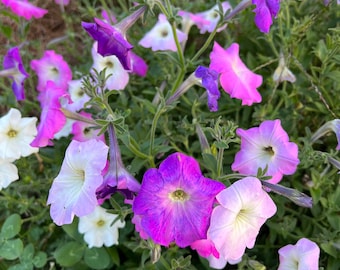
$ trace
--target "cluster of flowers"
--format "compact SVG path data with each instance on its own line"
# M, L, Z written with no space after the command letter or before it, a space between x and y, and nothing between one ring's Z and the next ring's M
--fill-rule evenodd
M259 179L255 177L260 167L269 178L268 183L277 184L286 175L294 174L299 163L297 145L290 141L279 120L264 121L259 126L246 130L239 128L236 132L241 139L241 145L232 165L232 170L246 176L227 187L218 181L204 177L196 160L182 153L173 153L163 160L158 169L152 168L146 171L141 184L124 168L113 124L108 125L109 146L107 146L104 135L99 135L91 115L81 111L91 98L82 89L83 79L72 80L72 71L62 57L53 51L45 51L42 58L31 60L30 67L38 76L38 97L41 107L40 124L35 128L37 118L22 118L18 110L12 109L0 119L0 188L4 188L19 177L13 161L37 152L39 148L54 144L52 140L72 133L73 139L66 151L64 160L58 176L54 179L47 201L52 219L58 225L71 224L75 216L79 217L79 230L90 247L110 246L118 243L118 229L124 227L125 222L116 215L109 213L100 205L115 192L119 191L125 194L127 204L131 205L134 216L132 220L141 237L163 246L169 246L172 242L182 248L190 247L209 260L211 267L222 268L228 263L236 263L240 261L246 249L254 247L256 238L262 225L276 213L276 206ZM93 65L89 73L103 70L110 76L104 87L109 90L123 90L128 83L130 74L146 76L148 67L144 60L132 51L133 47L126 39L126 32L143 14L147 7L143 5L132 14L114 25L115 18L106 12L102 13L102 19L95 18L94 23L83 22L82 26L95 41L92 50ZM166 102L170 105L195 84L202 86L207 90L208 108L212 111L218 111L219 85L232 97L242 100L242 106L261 102L261 96L257 89L262 83L262 77L248 69L239 56L239 44L234 43L225 49L215 41L211 54L209 67L199 66ZM157 24L140 40L139 45L154 50L183 50L191 26L196 24L201 33L219 31L225 28L226 24L218 27L222 15L230 18L251 4L255 4L255 23L262 32L267 33L280 8L280 0L262 1L242 1L234 10L227 1L221 4L223 11L216 6L207 11L195 14L182 10L177 14L182 17L182 30L174 29L164 13L159 15ZM279 249L280 261L279 269L318 269L319 247L313 242L304 238L294 244ZM25 100L24 81L29 75L24 69L18 47L10 48L4 59L4 69L0 74L13 80L12 88L17 100ZM14 13L27 19L42 17L47 11L36 7L26 1L2 0ZM295 77L286 66L283 56L273 78L278 82L285 80L295 82ZM337 131L338 121L334 120L321 128L314 137L315 141L330 130ZM70 1L55 1L66 6ZM65 116L72 116L75 120L67 120Z

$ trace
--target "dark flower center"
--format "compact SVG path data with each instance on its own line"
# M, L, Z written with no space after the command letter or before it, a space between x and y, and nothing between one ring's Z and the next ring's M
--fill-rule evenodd
M268 155L273 156L274 156L275 153L272 147L270 146L266 146L268 147L264 147L263 149Z

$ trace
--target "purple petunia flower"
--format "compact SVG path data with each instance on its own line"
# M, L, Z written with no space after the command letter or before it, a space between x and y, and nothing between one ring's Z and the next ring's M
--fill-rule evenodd
M159 169L151 168L144 175L141 188L133 203L132 210L139 220L138 229L151 238L155 243L165 246L167 246L174 241L179 247L186 247L198 240L206 238L215 196L225 187L222 183L204 177L201 172L197 161L193 158L180 153L174 153L168 157L160 164Z
M218 110L218 104L217 102L220 97L220 93L218 87L218 79L219 73L214 70L201 66L200 66L196 69L195 74L195 76L202 79L202 86L206 88L208 97L208 106L210 110L210 111L214 111L214 112Z
M7 53L4 57L3 65L4 69L3 73L13 80L12 87L15 96L18 101L20 100L24 100L25 98L24 87L24 81L29 75L26 71L23 65L22 61L18 47L14 47L10 49L9 49ZM1 73L0 76L2 76Z
M294 173L299 163L298 154L298 148L296 144L292 142L289 142L289 137L281 125L281 121L277 119L278 120L268 120L261 123L259 127L256 127L245 130L239 128L236 130L236 134L241 137L241 150L236 154L235 159L232 165L232 170L248 175L256 175L259 168L263 170L267 167L266 176L273 176L268 182L275 184L281 180L284 174L286 175L290 175Z
M306 269L311 270L319 270L319 260L320 250L317 244L310 240L306 238L302 238L294 245L287 245L279 249L278 254L279 252L279 256L280 264L277 270L302 270Z
M246 105L250 106L254 103L259 103L262 99L260 93L256 90L262 83L262 76L254 73L250 70L247 67L242 61L239 56L239 45L236 43L231 44L230 48L224 49L215 41L210 57L211 62L209 67L214 70L220 73L220 82L223 89L233 98L242 99L242 105Z
M261 32L268 33L273 22L273 17L274 19L277 15L279 11L280 7L280 0L252 0L252 3L256 5L256 7L253 11L256 13L255 16L255 23Z

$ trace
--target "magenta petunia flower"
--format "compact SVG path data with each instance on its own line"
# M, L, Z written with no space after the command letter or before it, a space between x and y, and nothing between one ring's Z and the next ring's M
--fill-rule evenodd
M319 258L320 250L317 244L306 238L302 238L294 245L288 245L281 248L278 250L280 263L278 269L279 270L319 270Z
M148 66L144 60L144 59L139 56L131 51L130 53L132 69L131 72L139 76L144 77L146 76L148 70Z
M168 157L160 164L159 169L149 169L144 175L140 190L133 203L132 209L135 215L140 216L140 228L156 243L167 247L173 241L180 247L187 247L197 240L206 239L206 233L209 225L211 213L216 194L225 188L222 183L204 177L201 172L197 161L193 158L180 153L174 153Z
M33 17L35 18L39 18L43 17L47 12L48 14L48 10L37 7L32 4L26 0L1 0L1 1L5 6L11 8L12 12L21 17L23 17L27 20L29 20Z
M277 15L279 11L280 7L280 0L252 0L252 3L256 5L256 7L253 11L255 12L255 23L261 32L268 33L273 22L273 17L274 19Z
M71 224L75 215L79 217L85 216L93 212L98 204L96 196L96 189L101 185L103 180L102 173L107 161L108 147L102 141L92 140L83 142L72 141L66 150L65 157L58 175L54 180L50 189L47 204L51 204L50 213L51 217L56 224L60 226L64 224Z
M3 63L4 71L0 72L0 76L2 76L1 72L2 73L6 76L7 76L13 80L12 86L13 92L17 100L24 100L25 98L24 87L24 81L29 75L26 71L22 62L22 61L18 47L14 47L10 49L9 49L7 53L4 57Z
M31 144L31 146L38 147L44 147L48 145L53 145L51 140L55 137L53 136L62 129L66 122L66 118L61 110L60 98L64 98L68 99L69 97L65 90L61 88L56 86L53 81L48 81L46 85L45 91L41 92L38 97L42 108L40 122L38 126L38 133L36 137Z
M256 127L245 130L239 128L236 130L236 134L241 137L241 150L236 154L234 162L231 166L233 170L248 175L256 175L259 168L263 170L267 167L267 176L273 176L268 182L275 184L279 182L282 179L283 175L290 175L295 172L299 163L298 154L298 148L296 144L292 142L289 142L289 137L281 125L281 121L277 119L278 120L267 120L261 123L259 127Z
M161 51L166 50L177 51L176 43L173 36L173 32L170 24L164 14L159 14L158 21L150 31L145 34L145 35L139 42L140 45L146 48L150 48L154 51ZM177 29L176 30L177 35L179 43L186 40L188 36L183 32Z
M220 97L220 93L218 87L218 73L214 70L201 66L199 66L195 71L195 76L202 79L202 86L206 88L207 92L208 100L208 106L210 111L214 111L214 112L218 110L218 100Z
M70 68L61 55L57 54L52 50L46 50L42 58L38 60L36 59L32 60L30 65L33 70L37 73L38 79L38 84L37 88L39 91L43 91L46 89L46 85L47 81L53 81L56 87L63 88L61 89L68 90L68 83L72 78L72 72Z
M254 248L256 238L262 225L271 217L276 213L276 206L268 194L263 190L261 182L256 177L246 177L234 183L219 193L216 198L220 205L214 208L211 218L210 226L207 233L208 237L214 244L220 255L219 261L234 263L242 258L246 248ZM215 261L217 259L209 258Z
M254 73L246 67L246 66L242 61L239 56L239 46L237 43L233 43L228 49L224 49L215 41L210 57L211 62L209 67L214 70L220 73L220 82L222 87L232 98L236 98L242 100L242 105L251 105L254 103L258 103L262 101L261 96L257 90L257 89L262 83L262 76Z

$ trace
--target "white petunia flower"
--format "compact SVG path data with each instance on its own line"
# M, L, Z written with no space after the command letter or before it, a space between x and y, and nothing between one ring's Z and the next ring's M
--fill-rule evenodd
M0 118L0 159L12 159L16 160L23 156L24 157L29 156L30 154L38 152L38 148L30 146L30 144L34 139L37 133L36 123L37 119L36 117L21 117L21 114L19 110L11 108L9 112L5 115Z
M19 178L18 174L18 170L16 166L15 165L11 163L11 160L3 159L0 158L0 190L7 187L14 181L18 180Z
M118 237L119 239L118 229L125 227L125 222L117 219L118 215L109 213L103 208L99 206L97 206L94 211L90 214L79 218L78 231L84 235L84 241L88 244L89 248L96 247L101 247L104 245L108 247L118 244Z

